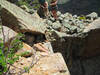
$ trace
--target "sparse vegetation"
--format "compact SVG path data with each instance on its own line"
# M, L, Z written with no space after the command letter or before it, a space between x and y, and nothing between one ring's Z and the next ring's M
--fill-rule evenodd
M2 39L0 39L0 75L7 74L9 71L10 66L7 65L12 65L15 61L19 59L18 55L17 57L14 57L15 52L21 48L22 48L22 41L20 39L22 36L22 34L18 34L18 36L17 36L13 39L8 47L6 47Z
M38 9L40 5L39 4L38 0L20 0L15 3L19 6L24 5L25 5L29 8L34 9Z

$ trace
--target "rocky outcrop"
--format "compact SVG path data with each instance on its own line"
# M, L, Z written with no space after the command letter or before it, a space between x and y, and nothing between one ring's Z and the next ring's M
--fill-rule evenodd
M44 25L43 20L42 22L40 18L37 18L37 16L35 14L32 16L20 8L13 4L5 0L0 0L0 5L2 6L2 10L1 13L2 11L1 16L2 14L1 18L2 16L2 21L3 25L5 25L9 27L18 32L24 32L39 33L44 33L46 29L45 24Z
M62 55L59 53L55 53L57 54L50 55L49 57L45 57L39 60L40 61L36 63L38 64L34 65L34 67L30 70L30 74L41 75L51 75L55 74L60 75L70 75L67 67L66 66L66 65L63 58L62 59Z
M24 73L21 75L55 75L53 74L62 75L70 75L70 74L64 60L61 54L59 53L54 53L56 54L52 54L48 56L44 57L41 58L40 56L41 59L38 60L36 64L33 65L35 66L31 66L33 68L30 68L29 73ZM32 61L32 59L34 58L30 57L28 59L21 57L23 58L19 58L21 59L19 60L13 64L13 65L10 70L13 74L14 75L18 75L20 72L20 70L21 72L23 68L26 67L30 66L30 65ZM34 61L35 63L35 60Z
M23 48L15 53L15 55L19 55L19 60L17 60L14 64L10 66L10 73L14 75L19 75L17 74L26 75L70 75L69 71L67 70L69 69L72 75L90 75L99 74L99 70L98 72L92 70L98 70L100 69L96 66L99 66L98 60L94 58L90 59L89 57L93 57L93 56L97 57L100 53L99 49L100 49L99 44L100 46L100 33L99 35L100 29L100 18L98 18L98 14L94 12L90 14L85 16L83 15L79 16L77 15L73 15L69 13L62 14L62 13L58 11L57 13L58 17L58 21L54 21L56 20L51 16L44 20L39 17L37 13L35 13L31 15L26 12L30 12L29 11L25 12L26 7L23 8L23 5L22 7L24 10L4 0L0 0L0 4L3 8L2 9L2 19L3 25L5 25L13 29L14 31L19 32L25 32L25 39L23 44ZM44 50L42 50L43 48L47 47L49 52L47 53L46 54ZM36 34L38 33L45 33L45 36L41 34L41 35ZM65 60L65 61L63 60L62 54L64 56ZM60 52L63 54L57 53L53 53L56 52ZM47 42L45 43L44 44L44 39ZM68 68L65 63L65 62L66 61ZM38 45L41 41L42 43ZM46 28L48 28L47 32L46 29ZM25 72L29 72L30 73L25 73ZM34 34L34 35L32 34L33 32ZM89 72L87 71L88 69L89 71ZM52 48L53 45L53 50ZM51 45L52 43L52 47Z
M93 22L91 23L87 26L85 28L81 34L77 34L69 35L63 33L62 38L61 35L62 33L59 34L59 32L55 32L55 36L60 37L55 39L57 39L57 40L52 42L52 44L55 52L56 50L56 53L58 49L63 55L64 55L66 62L69 55L73 57L74 58L81 57L85 57L83 58L88 57L96 56L100 54L100 50L99 52L100 46L99 47L100 43L100 33L99 35L100 29L100 25L99 21L100 23L100 18L99 18L97 19Z

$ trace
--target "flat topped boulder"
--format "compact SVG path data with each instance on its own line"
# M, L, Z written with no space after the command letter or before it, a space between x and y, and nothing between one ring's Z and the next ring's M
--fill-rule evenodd
M42 18L39 18L36 14L32 15L30 15L30 14L26 12L22 9L15 5L5 0L0 0L0 4L2 7L1 13L2 11L1 16L2 14L1 18L2 16L2 21L3 25L5 25L9 27L18 32L24 32L39 33L44 33L46 29L46 27L44 23L41 19Z

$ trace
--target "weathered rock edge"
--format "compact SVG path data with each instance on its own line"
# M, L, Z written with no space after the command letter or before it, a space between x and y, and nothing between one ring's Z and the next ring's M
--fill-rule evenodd
M67 63L67 59L65 58L69 58L66 56L70 54L67 53L71 53L72 57L76 58L79 57L83 57L83 58L96 56L100 55L100 18L99 18L97 19L91 23L87 26L86 27L82 33L77 35L78 34L74 35L67 35L67 34L63 36L64 35L60 36L59 37L59 38L57 38L57 41L53 41L52 44L53 48L55 52L61 52L63 55ZM66 40L64 41L60 41L62 38ZM58 37L59 33L58 35L58 33L57 32L55 36L56 36Z
M24 10L9 2L5 0L0 0L0 4L2 7L1 14L3 15L1 16L3 25L5 25L9 27L15 31L20 32L24 32L39 33L44 33L46 29L45 25L42 20L38 18L35 14L32 16L28 13L24 11Z

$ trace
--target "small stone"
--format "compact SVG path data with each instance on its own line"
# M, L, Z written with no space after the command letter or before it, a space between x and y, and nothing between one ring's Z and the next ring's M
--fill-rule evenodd
M91 18L96 19L98 18L98 14L96 12L92 12L92 13L86 16L86 18L90 18L91 20Z
M57 22L53 23L52 28L56 30L59 30L57 29L61 28L61 23L60 25L59 21L55 21Z
M77 33L79 33L83 31L83 29L77 28Z
M83 29L85 28L84 24L80 23L79 26L82 30Z
M63 18L62 17L58 17L59 20L62 21L63 21Z
M79 16L75 15L74 14L73 18L77 18Z
M69 32L69 30L63 26L62 26L60 31L63 32Z
M70 13L65 13L64 15L66 18L69 14Z
M78 28L75 26L71 26L70 30L73 31L74 31Z
M50 25L52 25L52 21L48 20L47 19L47 24Z
M53 22L56 20L52 17L50 17L50 20Z
M62 38L67 36L67 34L62 32L55 31L54 30L53 35L54 33L57 38Z
M62 13L60 17L64 18L65 17Z
M63 25L64 26L68 28L70 28L70 26L69 21L65 19L62 23Z
M57 15L60 16L61 14L60 10L59 12L58 10Z

